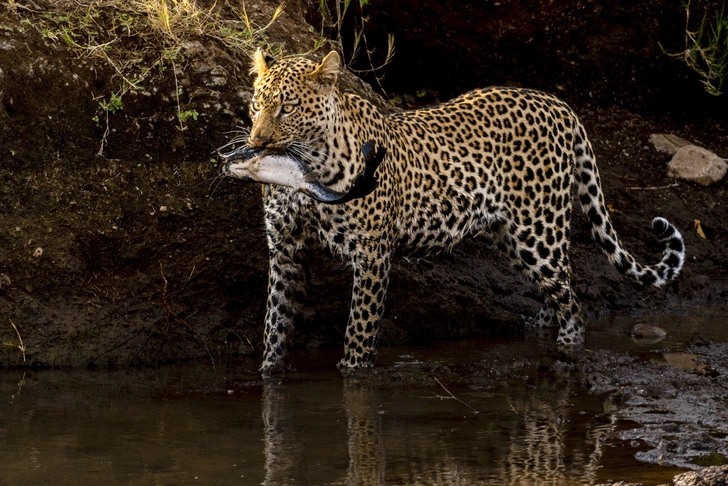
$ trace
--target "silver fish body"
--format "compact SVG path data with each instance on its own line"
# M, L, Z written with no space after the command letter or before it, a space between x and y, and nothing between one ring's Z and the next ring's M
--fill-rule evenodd
M369 141L363 145L361 149L365 160L365 167L363 172L356 175L353 180L348 192L338 192L321 183L302 160L288 153L263 149L253 149L246 146L236 149L231 152L219 154L223 158L222 173L230 177L267 184L275 184L294 188L303 192L319 202L330 204L341 204L370 194L379 185L375 172L387 153L383 147L375 151L374 141Z
M221 155L224 160L222 170L225 175L238 179L268 184L275 184L294 188L300 190L319 202L331 203L339 202L346 197L348 193L336 191L319 182L303 161L286 154L280 154L243 147L232 152Z

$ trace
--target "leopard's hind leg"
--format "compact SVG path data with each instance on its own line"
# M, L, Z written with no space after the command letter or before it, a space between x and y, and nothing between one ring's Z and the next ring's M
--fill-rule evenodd
M569 346L584 343L584 328L578 299L572 290L569 276L571 272L568 254L568 239L564 238L547 250L539 248L539 244L530 244L530 238L524 235L531 235L531 229L512 222L502 225L497 235L498 248L509 257L513 265L529 277L541 289L545 302L543 307L535 318L526 318L526 323L535 327L560 327L556 344Z
M584 326L580 311L581 307L578 299L572 289L569 281L567 272L564 276L566 280L560 280L546 284L541 286L545 299L553 309L553 319L559 328L557 340L557 344L561 346L569 346L582 344L584 341Z

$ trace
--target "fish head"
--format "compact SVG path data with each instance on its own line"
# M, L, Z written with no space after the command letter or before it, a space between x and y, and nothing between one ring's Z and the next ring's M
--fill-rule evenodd
M223 161L221 168L222 175L238 179L250 181L254 180L253 175L255 166L265 155L263 150L254 149L247 146L243 146L226 153L219 153Z
M283 151L272 149L259 149L243 146L226 153L219 153L223 160L221 171L223 175L241 180L265 183L276 183L282 176L276 172L296 173L298 178L302 178L308 171L304 164L297 160L286 155Z

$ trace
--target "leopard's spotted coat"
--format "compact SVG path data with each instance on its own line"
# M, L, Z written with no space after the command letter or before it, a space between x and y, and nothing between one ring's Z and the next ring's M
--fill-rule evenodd
M557 343L568 346L583 342L583 326L579 314L580 307L570 285L569 238L572 185L577 187L580 202L591 223L594 238L611 263L626 276L645 285L661 286L680 273L685 254L681 234L662 217L652 220L653 232L664 247L662 261L651 267L640 265L622 246L607 212L592 148L579 119L565 103L548 94L524 89L495 88L472 91L437 107L384 116L374 105L356 95L340 93L336 87L339 57L331 52L320 64L301 57L272 63L258 52L252 69L257 75L251 110L253 124L248 143L254 147L285 148L296 151L328 186L344 192L365 165L360 147L371 139L387 153L378 171L379 186L372 194L339 206L324 205L289 187L272 186L264 197L265 221L270 252L269 291L265 321L265 353L261 371L266 374L282 367L287 339L306 287L308 249L325 246L353 267L354 285L342 367L370 366L375 362L378 328L383 312L393 254L426 254L450 249L464 237L476 233L487 233L501 251L538 286L545 298L544 309L530 322L537 326L559 326Z

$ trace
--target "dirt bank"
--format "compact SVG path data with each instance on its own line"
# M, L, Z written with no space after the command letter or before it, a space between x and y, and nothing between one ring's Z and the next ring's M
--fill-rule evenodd
M43 11L56 12L54 3L36 2L0 10L0 138L0 191L2 226L0 233L0 315L1 363L8 365L135 365L183 358L259 352L266 290L266 252L258 187L217 179L217 161L210 152L230 138L230 131L247 124L246 104L251 92L246 55L212 38L187 38L171 62L157 64L137 86L124 94L117 110L107 109L123 82L118 65L94 52L75 49L41 29L33 28L28 19L44 20ZM655 262L660 252L650 237L649 222L657 214L668 218L683 231L689 256L682 277L664 289L638 291L607 264L593 243L583 217L574 218L572 255L577 292L589 317L615 313L669 313L724 305L728 299L728 269L726 265L726 181L710 189L666 178L666 156L653 150L647 140L651 133L674 133L725 156L728 149L728 130L722 118L698 119L691 115L655 115L591 102L588 98L562 93L583 117L595 147L615 225L626 245L643 262ZM536 313L541 302L531 286L485 243L472 239L450 255L418 261L396 261L382 332L383 343L522 332L520 315ZM322 254L316 261L309 307L294 336L294 346L339 346L346 320L351 276L343 266ZM293 1L265 33L265 42L294 53L312 49L316 39L303 19L303 7ZM251 18L264 25L276 6L263 1L250 9ZM371 89L347 75L342 87L373 96ZM694 220L700 220L706 239L693 231ZM120 34L121 43L141 42Z

